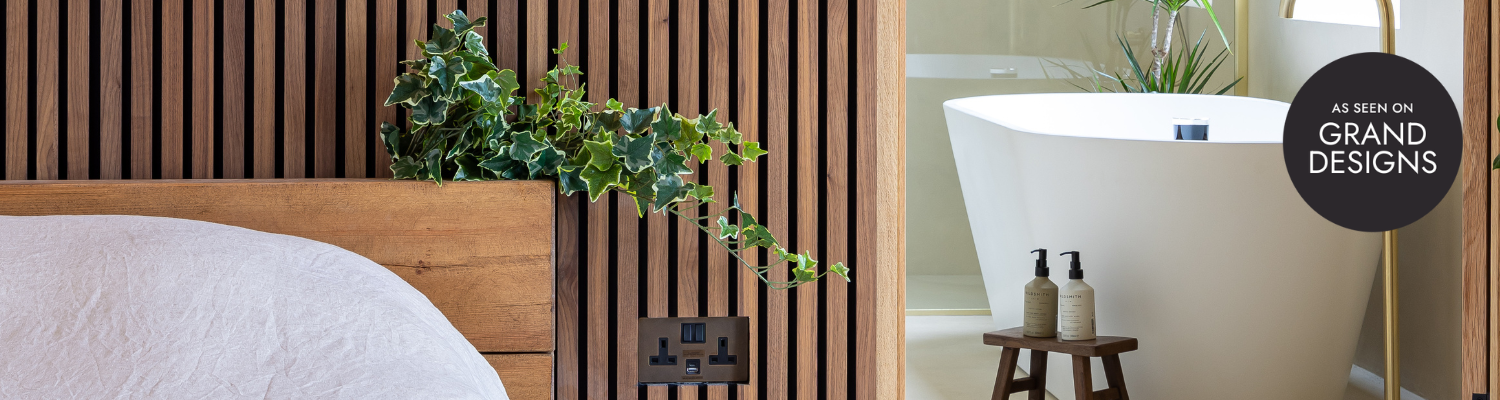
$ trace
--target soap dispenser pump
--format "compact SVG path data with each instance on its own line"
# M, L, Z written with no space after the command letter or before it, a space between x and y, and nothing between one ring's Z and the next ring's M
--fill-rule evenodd
M1096 338L1096 330L1094 289L1083 281L1083 272L1077 251L1061 253L1061 255L1072 255L1069 272L1069 281L1059 291L1059 312L1061 323L1060 335L1062 340L1091 340Z
M1047 249L1037 249L1031 252L1038 254L1034 271L1035 278L1025 285L1025 289L1023 321L1023 335L1027 336L1047 338L1055 337L1057 333L1058 309L1058 294L1059 289L1049 278L1049 269L1047 265Z

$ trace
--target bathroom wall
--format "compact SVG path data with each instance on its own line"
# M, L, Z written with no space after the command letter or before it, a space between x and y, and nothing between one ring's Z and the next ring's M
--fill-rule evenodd
M1468 398L1460 391L1461 265L1461 190L1456 181L1448 196L1433 212L1400 232L1400 285L1402 386L1427 399ZM1378 51L1377 28L1282 19L1277 16L1278 1L1251 2L1251 96L1291 102L1305 80L1325 64L1351 53ZM1396 46L1397 53L1424 66L1441 81L1457 105L1462 99L1462 0L1427 0L1403 2ZM1355 364L1378 374L1383 373L1383 342L1380 281L1373 286Z
M908 56L945 55L1011 56L991 64L974 65L982 71L991 68L1036 68L1056 62L1083 63L1113 74L1127 65L1116 39L1120 33L1137 51L1140 59L1148 60L1151 6L1143 1L1123 0L1089 9L1081 8L1096 1L968 0L925 0L907 2L907 50ZM1044 77L1022 75L1017 78L957 79L950 77L921 76L926 69L920 61L909 57L907 87L908 275L978 275L980 270L961 193L941 105L944 100L983 95L1083 91L1075 85L1089 87L1090 82L1054 68ZM1208 31L1204 40L1215 54L1224 45L1203 10L1189 7L1182 14L1183 26L1176 31L1174 49ZM1230 5L1216 9L1226 33L1233 37L1233 4L1220 0ZM1234 58L1230 56L1217 76L1223 85L1232 80ZM922 281L912 281L912 292L920 296Z

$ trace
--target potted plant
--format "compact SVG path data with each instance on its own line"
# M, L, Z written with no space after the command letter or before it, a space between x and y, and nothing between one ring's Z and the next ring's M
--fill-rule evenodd
M671 112L666 105L644 109L630 108L610 98L598 112L595 104L583 100L585 91L576 81L584 72L563 60L543 76L534 104L513 93L520 87L513 71L496 67L474 28L486 25L486 18L471 20L460 10L444 16L454 24L452 29L434 25L429 41L416 41L423 58L401 62L411 70L398 76L385 105L400 105L411 110L407 130L384 122L379 129L396 179L447 181L522 180L553 179L562 194L586 193L592 202L608 191L615 191L634 198L639 217L651 212L675 215L703 231L772 289L784 289L815 281L831 272L847 280L849 271L841 262L821 271L810 252L799 254L782 247L769 230L741 207L735 197L722 213L700 217L683 214L678 207L693 208L716 200L715 188L682 179L682 175L693 173L687 162L717 162L726 166L743 165L767 153L757 142L744 141L732 123L718 122L717 110L691 118ZM773 254L768 265L753 265L742 259L741 251L766 248ZM770 269L785 262L793 262L792 281L771 281L766 275ZM715 156L709 143L723 143L730 151ZM553 53L560 54L567 48L564 43Z

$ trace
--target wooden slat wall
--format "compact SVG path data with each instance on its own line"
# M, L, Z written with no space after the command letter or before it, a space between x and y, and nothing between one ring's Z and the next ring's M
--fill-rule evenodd
M772 153L746 168L696 164L691 179L716 187L724 203L734 196L794 249L855 266L855 282L829 280L792 291L770 291L692 226L657 215L637 218L634 203L615 194L592 205L580 197L558 198L556 397L565 399L623 398L668 399L896 398L902 395L903 201L904 2L900 0L256 0L69 0L65 1L8 0L3 10L5 54L0 173L6 179L106 179L390 177L389 164L376 132L382 121L404 126L405 111L382 105L403 60L417 53L413 44L454 7L492 20L482 32L498 65L517 70L527 91L559 57L549 50L566 41L571 47L561 56L583 68L591 102L614 98L636 108L665 104L688 116L714 110ZM751 384L734 387L641 387L635 384L637 319L643 316L751 316ZM688 213L720 212L719 202ZM771 277L784 280L789 274L782 268Z
M1462 358L1461 393L1489 393L1489 388L1495 387L1496 374L1493 342L1496 338L1494 297L1492 280L1496 278L1491 266L1496 265L1493 257L1498 255L1491 240L1497 227L1494 184L1500 175L1489 168L1488 162L1500 146L1490 124L1500 106L1500 100L1495 83L1500 67L1492 58L1496 46L1500 44L1500 25L1495 22L1500 16L1494 13L1489 0L1466 0L1464 24L1464 81L1463 105L1465 145L1462 170L1463 188L1463 214Z

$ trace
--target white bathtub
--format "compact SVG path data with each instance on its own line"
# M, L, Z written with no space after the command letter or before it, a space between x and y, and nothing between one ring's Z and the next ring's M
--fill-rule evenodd
M1350 231L1326 221L1303 203L1284 170L1280 139L1287 103L1232 96L1081 93L985 96L946 101L944 107L968 216L997 329L1021 325L1022 287L1032 276L1032 248L1044 247L1055 253L1079 250L1087 281L1096 289L1098 334L1140 338L1140 350L1121 356L1131 396L1146 399L1339 399L1343 394L1380 252L1380 234ZM1050 359L1048 389L1062 399L1072 399L1070 358L1054 354ZM1172 118L1209 118L1209 142L1173 141ZM1054 283L1065 284L1067 261L1054 255L1050 263ZM1096 389L1104 386L1102 373L1095 372Z

